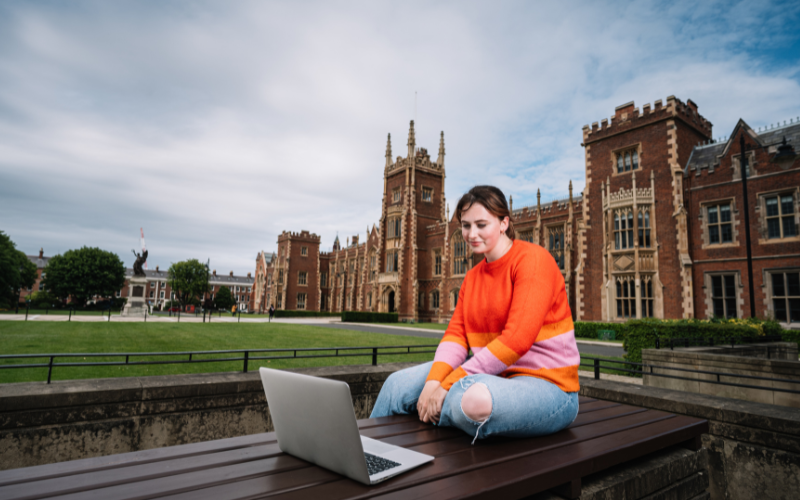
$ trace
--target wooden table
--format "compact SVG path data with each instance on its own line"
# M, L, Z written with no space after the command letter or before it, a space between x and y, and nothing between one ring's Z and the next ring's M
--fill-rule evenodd
M155 498L232 500L264 498L325 500L367 498L393 499L426 498L441 500L452 498L520 498L555 487L559 493L574 497L579 494L581 477L674 445L700 449L700 435L708 431L708 421L663 412L581 397L579 416L569 428L552 435L528 439L487 439L470 446L471 437L456 429L438 428L422 423L413 415L360 420L361 434L436 456L433 462L371 487L366 486L283 453L278 449L274 432L12 470L0 472L0 498L9 500L49 498L118 500Z

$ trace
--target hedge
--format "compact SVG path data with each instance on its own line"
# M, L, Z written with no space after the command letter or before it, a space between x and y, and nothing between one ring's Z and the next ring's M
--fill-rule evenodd
M575 337L579 338L598 339L598 330L613 330L616 334L616 340L621 340L624 338L625 328L625 324L621 323L584 322L575 322L574 325Z
M342 313L342 322L370 322L375 323L379 322L384 323L398 323L398 313L388 313L366 312L346 311Z
M338 313L323 311L293 310L275 310L274 317L279 318L306 317L338 317L343 313Z
M713 338L722 344L731 338L736 339L761 335L772 335L782 333L780 325L771 321L759 322L761 321L713 322L694 320L631 320L624 324L625 332L623 346L627 353L625 357L628 361L640 363L642 359L642 349L655 347L656 338Z

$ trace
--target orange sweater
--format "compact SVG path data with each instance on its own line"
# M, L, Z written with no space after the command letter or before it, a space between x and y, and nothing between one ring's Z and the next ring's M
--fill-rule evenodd
M489 264L485 259L467 273L460 289L457 306L436 352L433 365L426 380L438 380L446 390L464 376L480 373L498 375L502 377L533 376L552 382L567 393L579 391L578 367L580 359L574 335L574 329L562 274L552 256L539 245L515 240L511 249L501 258ZM464 362L470 349L475 356Z

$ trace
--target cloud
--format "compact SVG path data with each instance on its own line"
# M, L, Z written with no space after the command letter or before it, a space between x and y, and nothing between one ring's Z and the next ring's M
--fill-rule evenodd
M755 126L800 115L796 26L800 10L792 3L650 2L506 3L453 2L396 4L372 2L100 2L40 3L6 2L0 8L0 182L1 227L29 254L44 246L47 255L88 244L116 251L130 264L129 250L138 244L138 227L145 229L153 266L190 258L209 259L218 271L250 272L258 250L273 250L280 231L307 229L322 235L322 248L329 248L335 235L361 234L379 218L386 133L392 133L393 156L405 155L409 119L416 118L417 143L436 156L439 132L445 130L448 201L453 202L474 183L495 183L514 197L516 207L535 203L538 188L544 200L565 196L570 178L577 194L585 187L581 126L611 115L616 105L633 100L639 105L672 95L698 102L702 114L714 123L716 135L727 135L740 116Z

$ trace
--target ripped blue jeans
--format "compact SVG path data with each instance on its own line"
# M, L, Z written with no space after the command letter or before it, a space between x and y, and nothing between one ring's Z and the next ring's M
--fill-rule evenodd
M438 425L456 427L478 440L492 435L512 437L530 437L551 434L563 429L573 422L578 412L578 392L566 393L554 384L538 378L526 376L507 378L484 374L466 376L451 387L444 401ZM430 362L393 373L384 383L370 417L374 418L386 416L416 413L416 405L432 364ZM483 383L492 396L492 411L489 417L480 423L471 419L462 411L461 400L466 390L474 383Z

